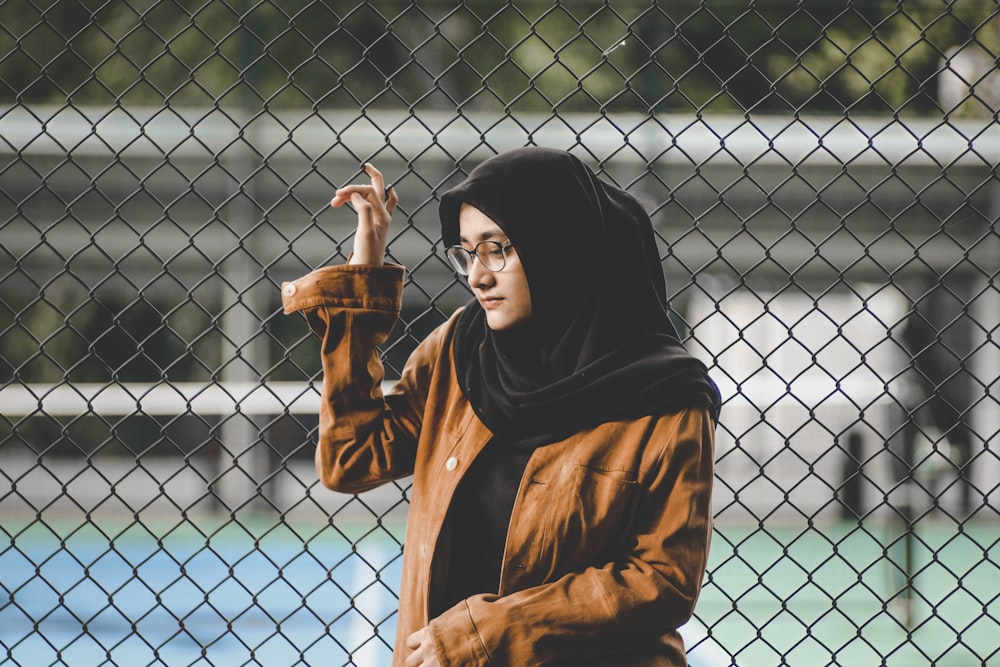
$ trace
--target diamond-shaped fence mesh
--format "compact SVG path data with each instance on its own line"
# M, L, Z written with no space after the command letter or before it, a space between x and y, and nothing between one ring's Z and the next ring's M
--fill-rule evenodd
M980 665L1000 661L998 390L1000 90L998 12L995 2L883 1L471 2L131 1L1 0L0 16L0 664L72 664L388 664L393 637L408 483L353 496L335 494L318 486L312 464L320 372L317 345L300 318L280 315L278 284L320 266L344 261L354 240L352 214L326 207L335 187L359 179L361 162L375 162L401 194L388 252L407 269L403 314L383 352L391 376L420 339L470 296L442 257L436 212L439 195L484 158L512 147L535 143L570 150L646 203L657 229L672 309L692 351L707 362L725 397L716 450L715 528L708 574L694 620L682 629L693 665Z

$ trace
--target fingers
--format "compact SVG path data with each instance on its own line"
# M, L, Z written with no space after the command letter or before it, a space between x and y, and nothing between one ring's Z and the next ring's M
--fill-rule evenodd
M373 207L366 197L359 193L355 192L351 194L350 201L362 222L367 223L371 222L373 211Z
M429 630L427 626L409 635L406 640L406 647L412 651L406 658L404 663L405 667L418 667L427 664L428 650L431 650L429 646L425 646L425 639L429 641Z
M398 199L395 188L390 186L385 204L388 213L392 214L396 206Z
M365 163L364 170L370 180L369 184L357 183L348 185L338 189L330 203L334 209L348 203L357 215L358 225L355 237L353 253L350 259L350 264L383 265L385 258L385 254L392 214L398 201L395 189L391 187L386 191L382 174L369 163Z
M357 194L370 202L375 203L377 195L375 195L373 187L369 185L352 184L338 189L330 203L335 208L340 206L352 200L353 196Z
M398 200L394 187L389 187L387 196L382 173L369 163L365 163L363 167L365 172L370 178L370 184L351 184L338 189L330 203L332 207L337 208L350 201L356 192L373 204L380 202L384 203L388 212L392 213Z
M365 172L369 176L375 196L377 196L380 201L385 201L384 179L382 173L371 164L366 162L363 167Z
M334 197L330 202L330 205L335 208L339 207L348 202L355 203L351 200L355 194L360 195L366 203L371 204L377 203L377 196L374 190L371 186L363 185L349 185L337 190ZM390 186L387 196L384 199L384 204L388 212L392 213L398 201L398 197L396 193L395 188Z

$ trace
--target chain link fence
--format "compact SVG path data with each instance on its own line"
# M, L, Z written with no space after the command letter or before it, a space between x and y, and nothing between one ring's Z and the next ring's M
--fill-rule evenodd
M344 261L352 243L352 215L325 206L336 186L359 179L361 162L372 161L394 182L401 198L388 253L408 268L402 317L383 351L390 377L421 338L470 296L442 258L436 213L438 197L486 156L531 142L570 150L645 203L656 225L673 313L692 351L708 363L725 396L717 443L716 524L710 566L695 619L683 629L693 665L979 665L999 661L998 387L1000 93L998 11L995 2L732 0L412 3L239 0L92 2L1 0L0 22L0 664L90 664L388 664L408 489L406 481L353 497L319 488L312 466L320 372L317 346L301 319L280 316L278 284L322 265Z

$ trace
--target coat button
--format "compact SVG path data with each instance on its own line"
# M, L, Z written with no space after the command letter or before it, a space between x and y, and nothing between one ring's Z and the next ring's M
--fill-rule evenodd
M445 461L445 466L446 470L451 471L455 470L458 464L458 461L456 457L450 457Z
M293 296L297 290L295 283L289 282L283 285L282 292L284 296L289 297Z

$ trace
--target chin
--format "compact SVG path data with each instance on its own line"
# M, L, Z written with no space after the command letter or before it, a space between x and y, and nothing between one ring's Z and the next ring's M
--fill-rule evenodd
M514 318L499 316L499 314L489 314L488 312L486 319L487 324L490 329L494 331L501 331L508 330L520 327L527 323L528 318Z
M492 330L497 331L501 331L510 328L510 323L504 318L489 317L488 315L486 319L488 327Z

